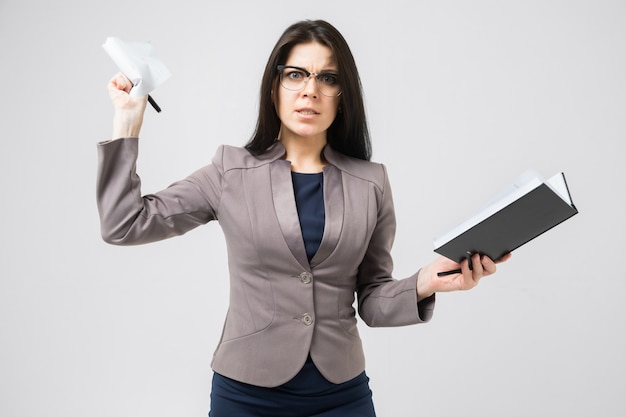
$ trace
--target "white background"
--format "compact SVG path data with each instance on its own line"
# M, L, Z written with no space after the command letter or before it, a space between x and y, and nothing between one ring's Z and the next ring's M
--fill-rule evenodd
M516 252L512 260L470 293L439 294L434 320L426 325L392 329L361 328L378 416L625 416L626 375L624 237L624 158L626 154L626 2L616 0L436 1L211 1L44 1L0 0L0 400L1 417L206 416L209 407L210 359L220 335L228 298L225 250L219 225L211 224L174 239L140 247L114 247L101 242L95 199L96 142L110 138L112 112L105 85L117 69L101 47L107 36L152 42L174 76L152 94L164 110L160 115L148 108L141 140L139 167L144 193L156 191L207 163L220 143L243 145L251 135L256 119L260 75L274 43L289 24L304 18L326 18L348 39L362 75L376 161L388 165L396 204L398 231L394 252L397 278L408 276L433 258L432 239L474 211L528 167L549 176L564 170L579 214Z

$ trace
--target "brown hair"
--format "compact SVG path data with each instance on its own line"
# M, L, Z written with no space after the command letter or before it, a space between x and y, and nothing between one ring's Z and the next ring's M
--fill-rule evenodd
M322 20L305 20L294 24L287 28L276 44L267 62L261 83L259 113L255 132L245 147L253 154L258 155L263 153L276 142L281 124L272 99L272 93L278 85L277 65L284 65L293 47L301 43L318 42L330 49L338 67L339 81L342 88L340 110L327 132L327 141L332 148L346 155L365 160L371 159L371 144L366 119L361 82L353 56L345 39L335 27Z

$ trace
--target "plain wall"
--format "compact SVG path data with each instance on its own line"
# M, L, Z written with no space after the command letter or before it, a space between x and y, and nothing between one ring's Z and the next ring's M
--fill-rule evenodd
M361 71L376 160L388 165L399 224L394 250L396 276L403 279L434 258L432 239L471 213L529 167L549 176L564 170L579 214L514 253L513 259L469 293L439 294L434 319L427 325L374 330L360 324L378 416L625 416L626 375L624 237L624 157L626 153L626 2L603 0L460 1L226 1L37 1L0 0L0 222L0 415L10 417L55 416L205 416L209 408L210 362L227 309L228 285L224 243L219 225L211 224L174 239L140 247L112 247L101 241L95 200L96 142L110 138L112 111L105 85L117 70L101 46L108 36L151 42L174 75L153 94L163 113L147 108L138 165L145 193L157 191L209 162L218 144L244 145L255 126L261 72L274 44L287 25L304 18L323 18L334 24L347 38Z

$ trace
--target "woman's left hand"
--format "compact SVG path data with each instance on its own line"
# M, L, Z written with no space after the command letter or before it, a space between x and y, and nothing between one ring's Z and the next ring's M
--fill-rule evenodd
M448 292L462 290L468 290L474 288L483 277L496 273L496 264L504 262L511 258L510 252L495 262L485 255L475 254L471 257L472 268L470 269L469 261L465 259L460 264L442 256L439 257L429 265L421 269L418 276L417 287L418 296L420 300L428 297L436 292ZM439 272L451 271L460 269L460 273L455 273L439 276Z

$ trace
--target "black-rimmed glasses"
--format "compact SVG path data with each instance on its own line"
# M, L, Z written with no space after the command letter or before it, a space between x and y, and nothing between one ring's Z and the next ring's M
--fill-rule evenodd
M328 71L323 71L319 73L312 73L301 67L280 65L276 67L280 75L280 84L285 88L292 91L299 91L305 88L306 84L311 76L314 76L316 81L317 86L321 94L330 97L338 97L341 93L341 87L338 78L338 74Z

